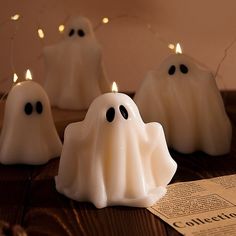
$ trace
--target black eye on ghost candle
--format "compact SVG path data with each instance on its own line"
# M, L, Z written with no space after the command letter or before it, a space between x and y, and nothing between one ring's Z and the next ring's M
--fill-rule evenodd
M43 112L43 106L41 102L39 101L37 101L36 106L36 111L39 115L40 114Z
M72 37L75 33L75 30L73 29L70 30L68 35L70 36L68 37Z
M173 65L171 65L168 71L169 76L170 75L173 75L175 73L176 69L177 68Z
M122 104L119 108L119 109L121 113L125 120L126 119L127 121L128 117L128 112L124 106Z
M188 67L186 65L182 64L180 66L180 70L183 74L187 74L188 72Z
M80 28L77 32L78 36L83 37L85 36L85 32L81 29Z
M115 116L115 109L112 107L111 107L107 110L106 114L106 118L108 122L112 122L114 120Z
M33 111L33 107L31 103L29 103L29 102L25 104L24 111L26 115L31 115Z

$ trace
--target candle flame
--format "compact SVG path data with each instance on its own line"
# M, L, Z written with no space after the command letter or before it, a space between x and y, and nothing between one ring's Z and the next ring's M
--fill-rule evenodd
M177 43L175 53L178 54L182 54L182 50L180 45L181 44Z
M116 82L113 82L112 87L112 92L116 93L117 91L118 93L118 88Z
M13 82L16 83L18 79L18 77L16 73L14 73L13 78Z
M25 78L27 79L25 80L32 80L32 75L29 69L27 69Z

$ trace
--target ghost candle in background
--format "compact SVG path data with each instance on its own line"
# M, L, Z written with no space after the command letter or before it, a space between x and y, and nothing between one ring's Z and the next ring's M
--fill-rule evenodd
M43 164L47 162L52 158L59 157L61 153L62 145L53 122L49 100L45 91L38 83L31 81L32 78L29 69L26 76L26 81L20 82L13 86L8 95L5 106L3 125L0 138L0 163L7 164ZM17 78L14 74L14 83L16 83Z
M102 93L110 91L110 85L105 75L104 71L101 48L96 39L90 22L89 20L81 16L79 16L70 20L65 29L64 40L55 45L49 46L44 49L44 54L46 74L45 82L44 86L52 105L64 109L74 109L78 110L83 109L87 109L92 101Z
M169 56L160 66L158 70L149 72L135 95L134 100L139 108L141 115L146 122L156 121L162 124L164 129L168 145L178 151L184 153L191 153L200 150L212 155L223 155L230 151L232 131L231 125L226 113L221 95L218 89L212 73L200 67L190 58L183 54L178 44L176 54Z
M77 201L91 201L97 208L101 208L112 205L122 205L138 207L146 207L150 206L159 200L166 192L166 186L171 180L176 170L177 165L170 155L166 143L162 127L159 123L154 123L145 124L142 120L137 107L131 98L124 94L116 92L107 93L96 98L90 106L84 121L68 125L65 131L64 143L59 166L58 176L56 176L56 187L59 192Z

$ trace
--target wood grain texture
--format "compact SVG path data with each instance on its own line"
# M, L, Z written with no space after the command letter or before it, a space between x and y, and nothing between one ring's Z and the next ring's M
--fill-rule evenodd
M175 236L180 234L158 218L145 209L125 207L110 207L103 209L96 209L91 203L79 203L71 200L58 193L55 189L54 177L58 170L59 158L55 158L45 165L37 166L16 165L10 166L6 166L0 165L0 219L3 219L13 224L17 223L21 223L27 231L29 235L37 236L46 235L64 236L79 235L152 235ZM172 156L176 161L178 165L178 169L172 181L175 182L195 180L230 174L236 174L236 92L224 95L226 109L232 122L233 128L233 137L231 150L230 154L222 156L214 157L198 152L188 155L181 154L173 150L170 150ZM66 111L53 109L54 120L58 131L62 137L65 128L68 123L84 119L85 111L80 112ZM0 107L0 113L3 112L1 106ZM0 122L2 115L0 114Z
M18 224L22 223L22 219L24 214L24 206L26 203L26 198L29 186L30 186L30 180L32 172L32 168L29 166L20 165L16 165L8 166L0 165L0 219L8 222L11 224Z

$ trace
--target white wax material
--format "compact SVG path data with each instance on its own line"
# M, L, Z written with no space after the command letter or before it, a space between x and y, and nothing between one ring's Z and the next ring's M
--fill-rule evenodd
M93 100L102 93L110 91L110 85L104 73L101 48L96 39L91 25L88 19L81 17L77 17L70 20L65 29L64 40L55 45L49 46L44 49L44 54L46 74L44 87L50 99L51 105L65 109L87 109Z
M157 121L163 125L168 145L178 151L184 153L190 153L199 150L203 151L211 155L220 155L228 153L230 151L232 131L231 125L224 108L223 102L215 81L213 75L209 72L200 68L187 56L180 54L175 54L167 58L160 66L158 70L149 72L141 85L134 98L135 101L145 122Z
M121 205L141 207L146 207L150 206L160 199L166 192L166 187L176 171L177 165L170 155L166 143L162 127L159 123L144 124L142 120L137 107L131 98L124 94L118 93L108 93L98 97L91 105L88 111L84 121L68 125L65 131L65 135L63 148L59 166L58 176L56 178L56 187L58 191L75 200L80 201L91 201L97 208L101 208L112 205Z
M43 164L55 157L59 157L61 153L62 145L53 122L49 100L45 91L38 83L31 81L26 81L16 84L10 91L5 105L4 120L0 140L0 162L4 164Z

